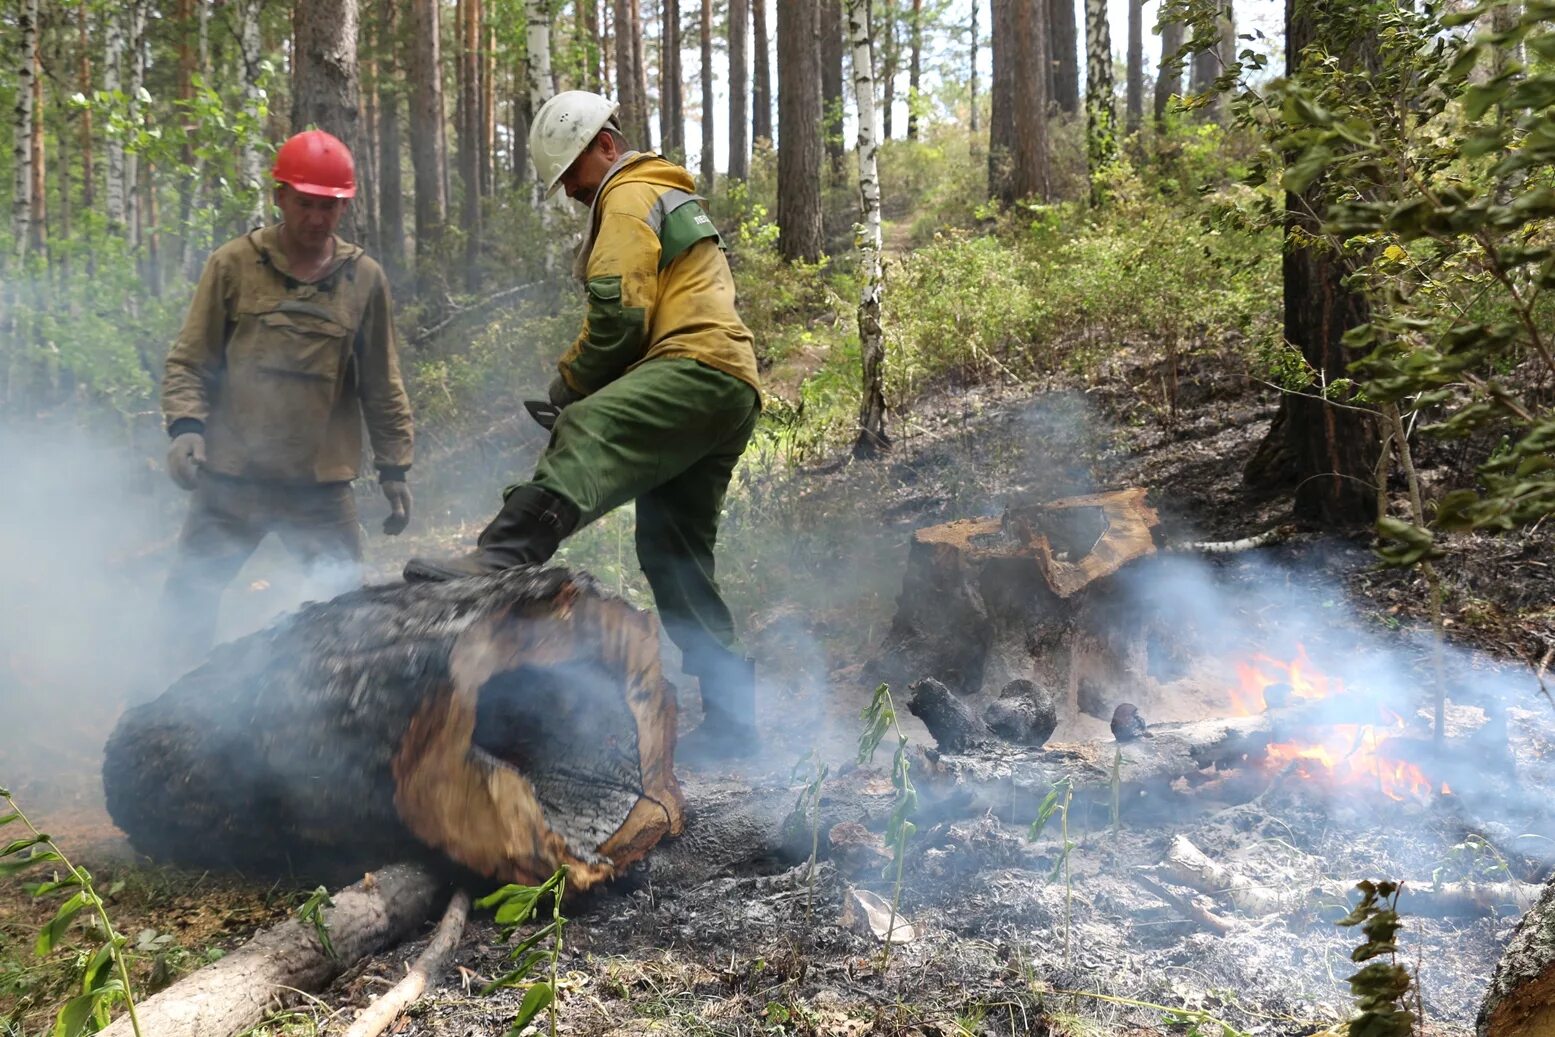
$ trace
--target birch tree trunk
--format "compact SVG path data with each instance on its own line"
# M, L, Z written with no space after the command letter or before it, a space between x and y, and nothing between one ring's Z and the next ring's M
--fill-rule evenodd
M417 279L423 292L430 286L432 257L446 219L446 196L443 179L444 154L442 144L443 103L440 60L438 0L414 0L411 9L408 70L411 83L410 123L411 127L411 152L414 175Z
M117 135L109 134L106 144L106 170L105 199L108 228L110 233L120 236L125 234L127 209L125 193L125 150ZM123 67L125 43L125 21L127 13L123 8L111 7L104 14L105 46L103 82L104 91L111 95L123 89Z
M1047 0L1047 20L1051 74L1048 85L1051 98L1059 111L1067 115L1073 115L1079 112L1079 42L1073 2L1061 0Z
M140 96L144 88L146 65L145 42L146 0L130 0L124 5L128 31L126 46L129 63L129 74L126 89L128 100L128 115L131 122L139 126L146 117ZM132 245L138 248L142 243L142 234L145 224L145 209L140 188L142 183L139 155L127 149L124 154L123 173L124 180L123 191L127 208L126 225L129 231Z
M1142 123L1144 87L1143 54L1143 0L1129 0L1127 28L1128 36L1126 66L1126 132L1132 134L1138 131Z
M768 27L768 0L752 0L753 56L754 79L752 89L752 142L764 140L770 145L773 139L771 77L771 39Z
M1114 159L1116 145L1113 71L1110 36L1106 0L1086 0L1087 76L1086 91L1087 143L1088 168L1092 179L1091 198L1093 205L1102 200L1094 177Z
M379 69L378 92L379 198L380 258L391 281L397 283L405 269L405 230L403 206L403 182L401 165L400 94L401 65L397 59L400 37L398 0L379 0Z
M1175 55L1184 43L1184 28L1181 22L1172 21L1162 27L1161 40L1162 55L1154 88L1154 117L1158 131L1164 130L1168 105L1172 97L1181 95L1183 67Z
M260 16L263 0L236 0L239 25L240 73L244 113L251 127L257 127L266 112L265 95L259 83L263 53ZM264 225L267 209L266 184L256 132L245 133L242 151L241 173L245 188L251 192L253 202L247 221L249 228ZM109 149L110 170L108 175L111 213L114 175L112 170L113 146L110 142Z
M749 103L748 40L749 0L729 0L728 46L729 50L729 176L733 179L743 181L748 179L750 150L748 132Z
M701 0L699 29L700 34L701 132L701 150L699 170L701 185L700 189L704 195L710 195L714 192L716 179L714 78L712 63L712 0Z
M681 163L686 161L685 129L683 105L683 80L680 53L682 43L679 0L663 0L661 36L660 91L660 136L662 153Z
M782 0L778 7L779 77L779 130L777 210L780 254L789 261L818 262L823 246L820 182L822 150L819 62L817 43L817 0Z
M36 112L33 83L37 77L38 19L39 15L38 0L25 0L17 14L17 26L20 45L14 70L16 78L16 98L13 111L13 195L12 218L13 254L18 261L25 257L33 235L32 222L34 212L33 137L35 120L41 120L41 112Z
M922 19L923 0L913 0L910 31L910 49L907 139L917 141L919 132L918 97L920 86L923 42Z
M882 262L881 204L876 155L882 125L874 94L872 46L869 31L868 0L847 0L847 15L851 43L855 105L857 118L857 151L863 232L860 241L864 276L858 311L863 383L858 438L854 446L855 457L871 458L890 446L885 427L885 406L883 390L884 344L881 324Z

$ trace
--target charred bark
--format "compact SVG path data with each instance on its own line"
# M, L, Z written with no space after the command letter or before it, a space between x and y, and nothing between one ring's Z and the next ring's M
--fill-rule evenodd
M1521 920L1496 967L1479 1012L1476 1037L1538 1037L1555 1031L1555 880L1545 886L1542 896Z
M371 588L307 607L275 627L223 647L159 698L125 713L108 744L103 771L109 812L138 848L158 858L193 866L272 872L350 873L393 859L440 856L497 881L539 882L565 863L577 890L605 880L681 827L681 795L672 772L676 703L658 668L658 629L653 618L604 593L588 577L554 568L518 570L489 579Z

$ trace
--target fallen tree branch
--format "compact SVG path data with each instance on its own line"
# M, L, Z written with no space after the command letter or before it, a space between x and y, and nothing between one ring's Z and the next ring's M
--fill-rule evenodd
M335 953L327 953L314 924L295 917L263 930L240 949L197 971L136 1006L141 1033L151 1037L232 1037L251 1028L292 992L308 993L319 990L359 959L402 940L431 915L442 882L429 870L418 865L395 864L371 873L333 897L334 905L321 912ZM101 1032L104 1037L130 1037L132 1030L128 1016L122 1016Z
M427 946L417 958L406 977L360 1013L346 1032L345 1037L376 1037L392 1024L399 1015L419 998L436 975L441 972L464 932L471 903L469 894L461 888L452 896L442 919Z
M1166 550L1171 553L1227 554L1244 552L1283 542L1292 534L1293 527L1279 526L1253 536L1229 541L1205 542L1190 542L1168 546Z
M1210 858L1185 836L1174 837L1164 863L1164 871L1177 882L1203 892L1223 896L1236 908L1246 914L1261 917L1288 909L1291 905L1279 894L1261 886L1245 876Z
M498 291L471 304L455 310L433 325L420 331L412 341L412 345L419 348L458 320L476 314L515 297L520 296L530 290L541 286L544 282L537 281L514 286Z
M1190 898L1179 895L1143 872L1136 872L1132 875L1136 882L1150 892L1204 927L1222 936L1230 932L1237 927L1232 921L1207 909Z

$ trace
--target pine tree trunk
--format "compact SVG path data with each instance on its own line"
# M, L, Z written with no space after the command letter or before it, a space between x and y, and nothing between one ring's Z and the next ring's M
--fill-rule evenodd
M1058 111L1066 115L1075 115L1080 109L1079 84L1079 39L1073 3L1062 0L1048 0L1047 10L1051 58L1050 95Z
M771 41L768 29L768 0L752 0L753 42L752 135L752 142L765 140L770 146L773 141L772 108Z
M824 144L832 175L839 178L843 174L845 159L843 116L844 105L843 54L845 42L842 9L843 0L820 0L819 19L822 103Z
M1018 64L1014 86L1014 138L1011 186L1014 198L1046 200L1049 194L1048 98L1050 55L1048 36L1048 20L1043 9L1044 0L1018 0L1013 28L1014 45L1018 52Z
M907 139L917 141L919 132L918 97L920 86L923 42L922 21L922 0L913 0L910 45Z
M1184 43L1184 28L1181 22L1174 21L1162 26L1162 55L1154 88L1154 117L1158 131L1164 130L1168 105L1172 97L1181 95L1183 68L1175 56Z
M602 52L599 19L598 0L578 0L575 4L575 39L583 61L583 81L580 88L595 92L602 92L603 80L600 63Z
M630 0L630 33L636 119L636 124L629 132L639 148L647 149L652 146L643 27L641 12L641 0Z
M1014 97L1015 67L1018 63L1018 56L1012 48L1012 29L1016 4L1022 0L990 0L992 67L990 90L990 113L988 167L988 195L1007 204L1014 202L1011 180L1014 140Z
M495 61L496 41L493 14L483 2L481 23L479 27L480 38L479 65L479 161L480 193L483 198L493 196L495 180Z
M700 37L701 124L700 189L704 195L710 195L714 192L716 176L715 131L716 108L714 94L714 80L712 62L712 0L701 0L699 29Z
M264 92L259 82L263 52L260 17L263 0L235 0L238 16L239 70L245 117L253 124L257 124L266 106ZM263 160L258 141L251 135L246 137L242 148L241 174L245 190L250 192L252 205L246 219L248 229L263 225L269 202ZM113 146L110 142L110 170L108 175L111 210Z
M1094 205L1101 200L1093 177L1113 161L1116 144L1116 129L1112 57L1106 0L1086 0L1087 75L1086 98L1088 168L1092 178L1091 198Z
M883 35L879 81L882 116L882 141L888 141L894 138L895 79L899 70L899 50L897 36L897 0L875 0L874 11L877 20L871 31L877 40Z
M356 204L361 207L366 236L365 248L375 257L381 257L382 249L378 199L379 183L378 173L379 137L377 43L376 26L363 28L361 39L367 55L361 62L360 151L357 156L359 186ZM375 21L373 7L362 12L364 22Z
M861 242L863 281L857 314L862 362L862 394L858 437L853 448L856 457L871 457L890 447L885 425L886 412L883 389L884 343L881 324L882 262L881 200L876 157L881 124L874 96L872 47L869 33L868 0L848 0L847 18L851 43L855 106L858 127L857 152L863 231Z
M1129 0L1127 25L1128 37L1126 67L1126 133L1135 134L1141 127L1143 115L1144 80L1143 59L1143 0Z
M979 0L971 0L969 92L970 97L969 114L969 129L975 138L979 130L979 89L978 68L980 44L979 31Z
M400 95L401 66L397 59L400 43L399 0L379 0L379 61L380 75L378 84L379 152L379 200L380 258L391 281L398 283L405 270L405 231L403 205L403 182L401 164Z
M408 71L410 80L410 143L414 176L417 279L423 294L431 288L432 259L446 219L446 196L443 179L444 155L442 148L443 105L439 37L439 0L412 0L409 39Z
M637 107L640 103L635 94L636 77L633 72L630 0L613 0L614 51L617 85L616 98L620 105L619 120L633 147L644 147L644 143L633 137L638 118Z
M355 155L361 154L360 115L361 106L357 56L358 13L356 0L312 0L297 7L295 26L298 49L295 58L295 88L291 117L292 127L314 125L338 138ZM340 234L348 240L359 243L365 241L365 226L359 207L349 206L341 223Z
M481 0L461 0L463 9L462 42L460 56L463 121L460 127L460 174L463 186L462 222L465 239L465 288L472 293L479 288L479 262L481 231L480 142L482 131L480 115L479 64L481 9Z
M819 54L817 44L818 0L783 0L778 6L779 135L777 212L780 254L789 261L817 262L824 247L820 189L822 150Z
M682 44L679 0L663 0L661 36L660 99L660 128L661 152L682 164L686 161L683 101L683 81L680 54Z
M748 133L749 103L748 38L749 0L729 0L729 138L730 144L729 175L732 179L743 181L749 178L750 147Z

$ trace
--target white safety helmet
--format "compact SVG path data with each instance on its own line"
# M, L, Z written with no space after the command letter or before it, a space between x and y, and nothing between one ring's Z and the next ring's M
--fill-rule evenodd
M619 104L595 93L575 90L561 92L546 101L535 117L529 135L530 154L538 176L545 186L547 198L556 192L562 175L583 152L619 110Z

